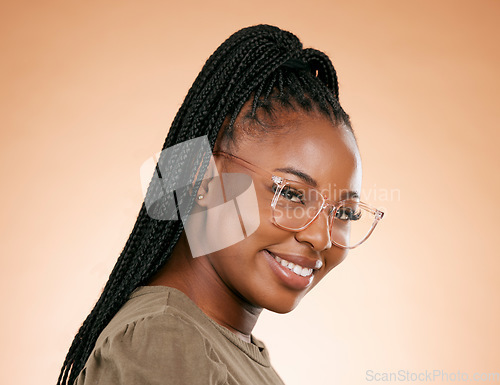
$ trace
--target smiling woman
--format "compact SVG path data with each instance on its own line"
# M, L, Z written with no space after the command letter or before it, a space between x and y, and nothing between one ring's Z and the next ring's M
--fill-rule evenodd
M361 160L348 117L339 104L337 76L327 55L313 49L304 49L295 35L272 26L260 25L239 30L223 43L208 60L191 88L172 125L156 168L155 179L183 187L155 200L156 206L150 204L158 185L152 182L134 228L96 305L81 327L70 348L57 384L283 384L272 366L265 345L251 334L262 309L283 313L293 310L307 293L346 257L348 250L365 241L383 216L382 212L360 201L361 181ZM208 144L205 149L193 152L188 144L204 137ZM179 162L194 165L191 171L179 166Z

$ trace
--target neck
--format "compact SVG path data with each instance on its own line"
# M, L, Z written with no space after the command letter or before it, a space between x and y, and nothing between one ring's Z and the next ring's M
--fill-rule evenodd
M148 284L173 287L183 292L209 317L222 326L226 327L241 339L247 342L251 342L251 334L262 309L252 305L228 287L217 273L206 256L192 258L185 234L183 233L173 252L171 257L165 265L152 279Z

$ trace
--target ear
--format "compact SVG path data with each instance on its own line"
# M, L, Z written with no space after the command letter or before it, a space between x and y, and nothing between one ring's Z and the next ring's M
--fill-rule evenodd
M217 192L220 188L218 189L217 183L220 183L218 176L219 175L215 163L213 156L210 162L205 173L204 179L203 179L199 188L195 196L195 203L199 206L207 208L213 201L218 193Z

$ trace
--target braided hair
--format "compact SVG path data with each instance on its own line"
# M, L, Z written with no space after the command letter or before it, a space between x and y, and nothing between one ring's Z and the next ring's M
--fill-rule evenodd
M173 121L163 146L165 149L201 136L206 136L213 150L220 130L224 130L224 137L233 139L234 124L245 103L251 101L251 108L246 117L257 120L257 110L271 114L275 108L301 108L307 111L315 109L331 119L337 124L341 124L350 129L349 117L339 105L338 82L335 70L328 56L314 48L303 49L302 43L294 34L269 25L256 25L239 30L229 37L209 58L194 82ZM94 347L99 335L137 287L146 284L170 258L173 249L181 235L183 228L181 220L157 220L149 215L143 202L133 229L122 251L96 304L81 326L70 347L61 369L57 385L71 385L83 368ZM192 206L195 198L185 193L176 199L186 202L189 210ZM204 175L209 159L205 155L201 161L201 171L197 175ZM174 170L168 176L172 181L181 176ZM196 190L201 184L201 177L194 177Z

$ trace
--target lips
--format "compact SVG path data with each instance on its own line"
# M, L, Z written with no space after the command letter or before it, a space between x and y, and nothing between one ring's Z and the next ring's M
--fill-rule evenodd
M312 284L314 277L314 270L316 270L322 266L322 262L319 260L315 260L305 257L278 253L274 253L268 250L264 250L264 255L271 269L282 284L291 289L298 290L302 290L308 287Z
M303 256L299 255L295 255L285 254L268 250L267 251L275 257L278 257L299 266L316 270L320 269L324 263L319 259L313 259Z

